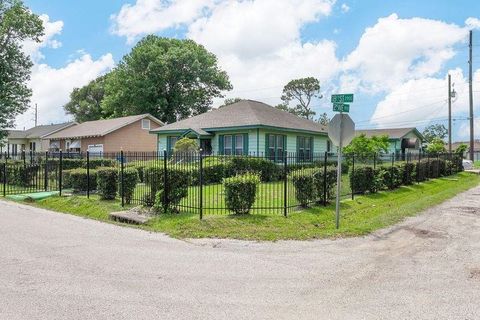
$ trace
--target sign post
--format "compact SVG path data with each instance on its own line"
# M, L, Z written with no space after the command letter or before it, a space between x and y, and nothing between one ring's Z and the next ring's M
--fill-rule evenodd
M342 152L343 146L351 142L351 141L355 135L355 124L349 116L342 112L349 112L349 105L343 102L353 102L353 94L347 94L345 95L332 95L333 111L341 112L333 117L329 124L328 131L329 138L334 144L338 146L337 173L336 211L336 227L338 230L340 223L340 198L341 186L342 164Z

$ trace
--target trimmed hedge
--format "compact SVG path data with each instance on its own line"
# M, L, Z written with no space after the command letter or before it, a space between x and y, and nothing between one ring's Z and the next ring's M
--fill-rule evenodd
M97 169L97 190L102 200L112 200L116 199L119 176L117 168L107 167L104 167Z
M225 192L225 204L228 209L236 214L248 214L254 203L256 198L257 188L261 180L259 175L255 173L246 173L241 175L237 175L223 180L223 184Z
M354 193L358 193L363 194L367 192L373 193L377 191L380 184L378 174L378 170L375 170L371 167L359 167L350 173L350 182L351 188Z
M166 181L167 192L167 196L165 197L164 173L163 168L149 168L150 175L146 174L145 178L151 189L153 195L153 191L156 191L154 199L154 207L159 211L167 208L173 211L178 211L177 208L182 199L188 195L188 187L190 184L190 175L188 171L172 168L168 169ZM151 199L146 199L147 201L151 201Z
M324 168L310 168L308 169L299 169L291 172L289 176L295 188L295 193L297 201L299 202L301 206L306 207L311 203L315 202L319 203L324 201ZM327 189L326 190L327 201L333 198L335 193L334 190L336 185L337 173L337 169L334 167L327 167L326 184Z
M119 179L119 194L122 195L123 190L123 194L125 201L126 204L130 204L134 193L135 188L139 180L139 175L137 169L133 167L129 168L125 168L123 174L123 185L124 189L122 190L122 186L121 177Z
M101 167L115 167L117 164L117 160L113 159L107 159L103 158L97 159L99 158L93 158L95 159L90 158L89 161L89 168L91 169L95 169ZM85 162L84 166L86 169L86 159Z
M29 187L33 185L38 174L40 169L40 166L36 164L28 164L24 165L22 161L16 162L13 165L7 164L7 183L19 186L25 187ZM1 181L3 182L3 173L2 171Z
M87 190L87 170L82 168L78 169L70 170L69 176L70 174L71 188L72 186L74 192L86 192ZM89 190L90 191L96 190L97 185L96 181L97 175L96 170L89 170L90 177Z

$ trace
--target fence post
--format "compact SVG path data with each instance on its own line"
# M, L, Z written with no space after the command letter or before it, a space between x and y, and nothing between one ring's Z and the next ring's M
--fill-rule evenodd
M416 177L417 183L420 183L420 179L419 178L420 174L421 160L421 156L422 152L420 149L418 155L417 171L417 175Z
M124 193L125 195L124 188L124 152L125 151L121 150L121 178L120 176L121 182L121 206L124 207L125 205L125 198Z
M203 218L203 158L202 154L203 154L202 150L200 150L199 157L199 217L201 221Z
M326 206L327 204L327 169L328 153L329 152L325 151L324 155L323 182L323 205Z
M33 164L34 160L33 162L33 152L34 151L30 150L30 164Z
M288 177L287 158L288 154L287 151L284 151L284 192L283 196L284 200L284 217L287 217L287 206L288 208L287 201L287 183Z
M394 173L393 175L394 170L395 154L395 152L392 152L392 160L391 173L390 177L391 183L391 189L394 189Z
M3 177L2 181L3 187L3 197L6 197L6 191L7 175L7 160L5 157L5 161L3 165Z
M59 161L59 195L62 196L62 187L63 165L63 154L62 150L60 150Z
M167 173L168 175L167 168L167 152L168 151L164 150L164 154L163 158L164 162L164 172L163 176L164 180L163 182L164 186L164 213L166 213L168 208L168 186L167 182L168 180Z
M352 155L352 175L354 175L355 167L355 158L353 153ZM355 195L354 189L352 184L351 186L351 190L352 196L351 194L352 200L354 200L354 193Z
M24 169L26 166L26 154L25 150L22 150L22 158L24 165Z
M426 177L427 181L430 177L430 155L431 154L427 153L427 162Z
M90 196L90 164L89 162L90 158L90 154L88 150L86 153L86 158L87 182L87 196L88 200Z
M375 171L376 167L376 152L374 152L373 157L374 157L373 160L373 168Z
M48 159L48 151L46 151L45 154L45 161L44 178L44 190L47 191L48 191Z

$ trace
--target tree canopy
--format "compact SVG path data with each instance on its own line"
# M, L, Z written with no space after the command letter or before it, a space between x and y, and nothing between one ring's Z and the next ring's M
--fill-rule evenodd
M442 139L438 137L434 137L428 144L426 150L429 153L435 154L442 153L446 152L445 143Z
M389 139L387 135L375 136L368 138L365 134L361 134L353 139L350 144L343 149L345 153L354 154L357 159L362 160L372 158L374 154L384 152L388 152L389 143Z
M106 76L102 76L92 81L87 85L81 88L75 88L70 95L70 100L64 107L66 112L74 116L75 121L82 122L96 120L100 119L105 116L102 109L101 104L103 100L105 92L104 88Z
M172 39L149 35L140 41L120 62L111 74L107 77L105 85L105 95L102 105L103 112L114 117L150 113L164 122L169 123L208 111L211 107L213 98L218 97L223 97L222 91L232 89L227 73L219 68L216 56L208 51L202 46L191 40Z
M426 127L422 134L427 142L432 142L436 139L440 139L442 140L446 138L448 134L448 129L442 124L433 124Z
M284 102L276 107L280 109L308 119L313 119L316 113L312 109L310 106L313 98L323 98L320 94L320 83L318 79L311 77L303 78L291 80L283 89L283 93L281 99ZM297 103L294 107L290 107L291 102Z
M21 0L0 0L0 139L6 135L6 128L13 126L15 117L20 114L26 111L30 102L31 91L27 86L27 82L30 78L32 63L31 59L22 50L22 41L29 40L39 42L40 38L43 34L43 24L39 17L28 9Z
M328 117L327 113L322 113L318 119L317 118L317 122L321 124L321 125L328 126L329 122L330 122L330 118Z

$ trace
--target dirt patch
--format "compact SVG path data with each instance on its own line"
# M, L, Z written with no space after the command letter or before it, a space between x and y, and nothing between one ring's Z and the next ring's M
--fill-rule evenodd
M470 269L470 271L469 278L471 279L480 280L480 268L472 268L474 269Z
M462 212L476 215L480 215L480 208L476 207L458 206L460 207L452 207L452 209L458 210Z
M406 227L403 229L411 232L416 236L422 238L444 238L446 237L445 233L440 232L436 231L429 230L412 227Z

